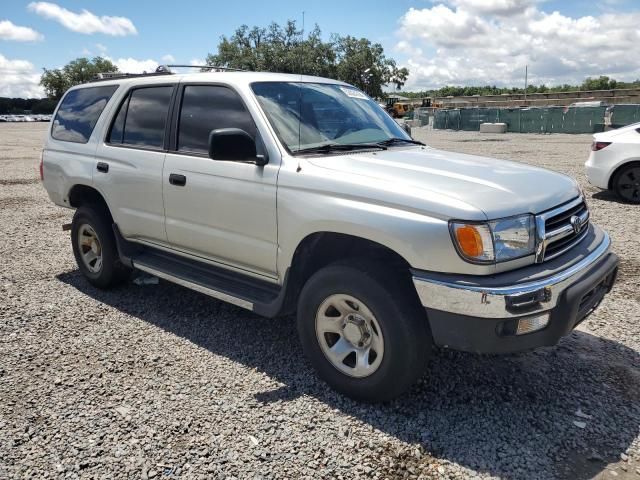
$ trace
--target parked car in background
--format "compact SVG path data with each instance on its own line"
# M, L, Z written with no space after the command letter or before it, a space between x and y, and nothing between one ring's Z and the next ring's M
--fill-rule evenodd
M0 122L47 122L51 120L52 115L48 114L34 114L24 115L20 114L18 115L0 115Z
M590 155L585 165L588 179L591 184L597 187L614 191L622 200L636 204L640 204L640 122L618 129L594 134Z

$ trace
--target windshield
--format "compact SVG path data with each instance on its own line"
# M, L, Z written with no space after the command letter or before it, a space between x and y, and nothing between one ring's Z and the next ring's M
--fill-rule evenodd
M342 145L373 144L396 138L410 140L410 138L398 124L375 102L361 91L353 87L333 84L286 82L261 82L252 84L252 88L268 118L279 138L292 153L326 145Z

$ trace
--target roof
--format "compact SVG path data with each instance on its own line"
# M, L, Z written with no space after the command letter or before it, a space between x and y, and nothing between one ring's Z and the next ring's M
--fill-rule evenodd
M285 82L328 83L334 84L347 85L347 83L337 80L326 78L306 75L263 72L203 72L179 74L152 74L126 77L126 76L86 83L72 88L79 88L102 85L149 85L166 83L191 82L198 82L213 83L218 82L236 84L250 84L256 82L274 81Z

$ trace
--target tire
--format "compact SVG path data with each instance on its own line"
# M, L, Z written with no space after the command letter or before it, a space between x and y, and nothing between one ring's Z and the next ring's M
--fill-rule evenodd
M408 280L363 261L333 264L316 272L306 283L299 297L297 313L297 325L303 351L322 379L338 392L357 400L375 402L390 400L402 394L421 377L432 349L432 341L426 316Z
M128 277L131 270L121 263L117 250L110 214L99 206L87 205L77 209L73 218L71 232L72 247L77 264L80 270L90 283L98 288L107 289L123 283Z
M612 180L612 186L615 192L620 199L626 202L634 204L640 204L640 163L635 162L621 167L615 174Z

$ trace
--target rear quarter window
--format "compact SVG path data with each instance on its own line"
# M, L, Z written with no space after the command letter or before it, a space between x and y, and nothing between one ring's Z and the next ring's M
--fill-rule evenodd
M117 85L82 88L68 92L61 104L54 119L51 134L54 139L64 141L79 143L87 143L101 114L109 100L118 87Z

